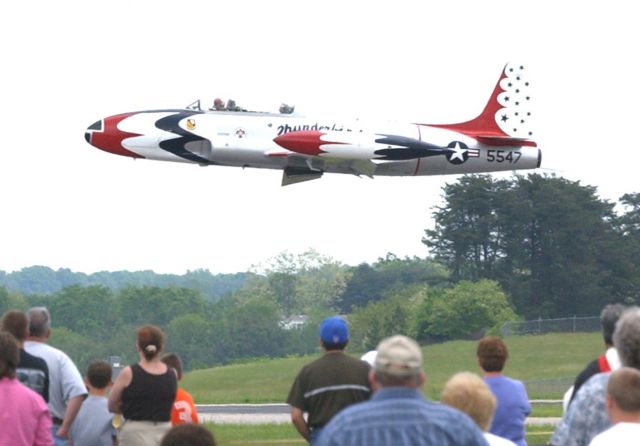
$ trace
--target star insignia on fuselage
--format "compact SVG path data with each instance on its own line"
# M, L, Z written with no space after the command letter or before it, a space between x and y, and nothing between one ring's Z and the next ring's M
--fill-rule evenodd
M463 142L455 141L450 143L447 147L449 151L446 155L447 160L451 163L456 165L464 163L469 157L468 151L468 147Z

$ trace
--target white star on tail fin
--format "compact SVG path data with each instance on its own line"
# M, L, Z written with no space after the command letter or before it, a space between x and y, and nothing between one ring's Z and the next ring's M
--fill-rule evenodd
M481 114L472 120L460 123L452 124L429 125L434 127L452 130L491 144L500 145L508 144L510 139L521 141L530 140L534 135L531 124L532 120L530 85L523 65L510 63L505 66L489 100Z
M505 68L496 90L500 87L503 91L497 95L497 101L501 107L495 112L495 121L501 130L510 137L530 139L534 136L532 124L531 89L530 83L524 66L519 64L514 64L508 63Z

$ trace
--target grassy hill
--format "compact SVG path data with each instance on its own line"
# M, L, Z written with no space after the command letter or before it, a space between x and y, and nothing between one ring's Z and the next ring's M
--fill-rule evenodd
M303 365L318 357L318 355L272 359L260 359L253 362L223 366L210 369L193 371L186 374L181 385L192 394L197 403L251 403L284 402L294 377ZM601 354L603 345L601 333L561 333L536 336L515 336L504 338L510 353L505 369L507 375L524 381L573 377L591 360ZM477 341L456 341L423 347L424 366L428 379L423 391L430 398L437 400L446 380L454 373L465 370L479 372L475 354ZM561 392L555 394L529 394L532 399L546 397L561 398Z

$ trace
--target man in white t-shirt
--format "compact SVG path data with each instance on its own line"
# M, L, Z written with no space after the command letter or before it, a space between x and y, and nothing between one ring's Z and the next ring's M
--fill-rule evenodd
M590 446L600 446L613 445L617 446L638 445L640 438L640 371L634 368L624 367L612 373L607 385L607 412L614 426L599 434L592 439Z
M28 353L43 358L47 364L49 371L49 399L48 404L53 423L52 432L56 446L68 446L69 430L76 416L87 393L82 377L77 368L69 356L60 350L46 344L51 334L51 317L46 307L33 307L27 313L29 324L29 335L24 347Z

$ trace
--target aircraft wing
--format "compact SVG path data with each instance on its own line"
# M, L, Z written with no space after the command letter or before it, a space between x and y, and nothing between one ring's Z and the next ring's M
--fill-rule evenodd
M328 166L335 167L347 173L351 173L358 176L363 175L373 178L376 168L376 164L370 160L326 158L322 158L313 156L306 156L290 152L286 153L273 151L275 152L268 152L266 156L286 156L287 160L283 173L282 182L282 186L320 178Z

